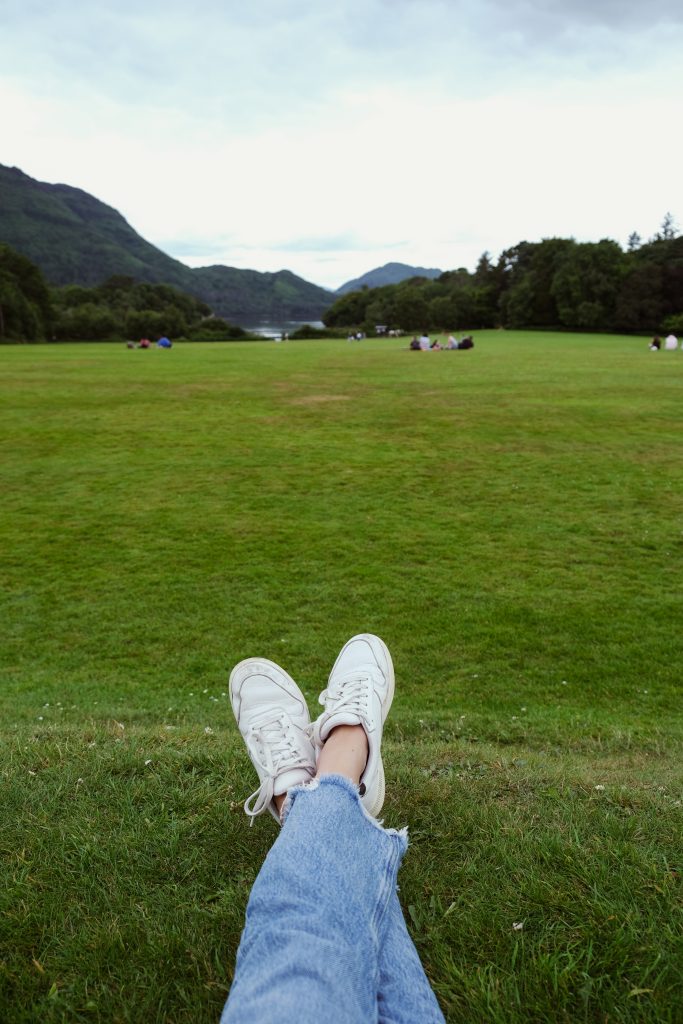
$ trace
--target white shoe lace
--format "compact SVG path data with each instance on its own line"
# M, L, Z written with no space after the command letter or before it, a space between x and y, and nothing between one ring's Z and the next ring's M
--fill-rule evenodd
M328 718L340 713L356 715L368 731L372 730L370 702L374 691L373 680L369 674L355 673L349 673L335 679L331 685L319 695L319 703L325 707L325 713Z
M267 810L274 797L274 789L277 779L283 772L295 768L310 768L309 761L300 749L296 733L289 717L283 712L279 712L269 718L260 720L249 728L245 738L260 776L263 775L260 786L244 803L244 811L251 817L250 825L253 825L254 818Z

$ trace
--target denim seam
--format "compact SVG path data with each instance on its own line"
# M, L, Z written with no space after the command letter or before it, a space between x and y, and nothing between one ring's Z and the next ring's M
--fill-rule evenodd
M373 926L378 936L381 929L381 924L386 912L390 896L395 890L399 865L403 851L401 842L392 841L390 854L386 859L382 880L378 893L373 918ZM398 838L398 834L394 833L391 839Z
M381 927L391 893L395 890L399 865L408 845L408 832L407 827L400 829L384 828L382 823L372 816L363 805L358 788L348 777L337 774L330 774L312 779L308 782L298 784L290 789L282 808L281 817L283 825L295 801L299 795L307 791L314 791L321 786L338 788L348 793L356 803L366 821L382 835L389 839L390 848L385 855L385 863L382 883L378 891L377 900L371 924L376 947L378 943Z

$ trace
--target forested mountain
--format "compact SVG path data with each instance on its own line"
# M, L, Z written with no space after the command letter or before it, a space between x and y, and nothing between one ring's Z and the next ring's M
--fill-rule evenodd
M405 280L415 277L423 277L429 279L434 279L439 277L443 271L433 268L414 267L398 262L390 262L381 267L370 271L353 280L347 282L337 289L337 294L345 294L349 292L359 290L365 287L374 288L392 284L397 284Z
M191 313L181 298L134 291L135 283L163 284L188 294L230 320L252 315L315 320L323 313L327 326L373 328L378 322L409 331L424 329L453 330L493 326L634 332L683 331L683 241L668 214L659 232L645 245L633 234L626 252L613 240L581 244L572 239L551 238L535 243L523 241L502 252L495 264L485 252L473 274L463 269L444 272L391 263L341 287L344 292L329 309L333 294L286 271L267 274L221 266L190 269L142 239L118 212L80 189L37 182L17 169L0 166L0 240L18 251L4 251L0 272L0 290L10 313L0 331L8 338L14 330L30 339L45 336L50 315L87 323L83 306L106 306L111 299L111 287L90 298L73 294L56 302L51 312L44 300L45 281L18 254L37 264L50 285L102 286L112 278L130 279L113 314L156 313L173 322L173 309L180 311L177 323L181 333L195 323L200 308ZM397 273L408 274L407 279L373 288L367 285ZM23 283L20 297L17 290L19 278Z
M204 341L234 340L245 336L244 330L213 315L205 303L169 285L141 282L123 275L113 276L101 285L90 287L75 285L49 288L40 270L26 257L0 242L0 343L10 342L132 340L170 335L176 339Z
M286 271L263 273L217 265L193 269L172 258L143 239L118 212L86 192L66 185L39 182L17 169L0 165L0 240L26 256L40 268L50 284L95 286L115 275L128 276L143 282L168 284L207 302L216 313L229 318L253 315L299 319L306 318L317 319L331 301L331 293Z
M485 252L473 274L464 269L446 272L436 281L414 278L398 284L346 293L322 317L329 327L361 327L371 332L377 322L406 331L471 329L489 327L529 328L652 333L671 330L683 334L683 237L677 235L668 216L659 233L644 246L633 235L626 253L612 240L581 244L572 239L550 238L537 243L522 242L504 251L495 264Z

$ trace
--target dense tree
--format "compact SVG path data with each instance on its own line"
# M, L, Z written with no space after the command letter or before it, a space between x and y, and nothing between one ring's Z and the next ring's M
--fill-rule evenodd
M429 326L433 328L436 324L440 325L439 329L457 329L458 323L461 313L457 305L457 302L453 294L447 294L433 298L429 303L428 316Z
M213 341L236 340L246 336L246 332L241 328L229 323L222 318L213 316L208 318L203 319L197 324L190 328L188 335L192 340L201 341Z
M551 327L561 322L552 288L554 276L577 244L573 239L552 238L536 244L522 243L523 248L520 260L515 263L512 281L502 299L503 322L512 327Z
M653 241L669 241L675 238L678 233L673 216L670 212L666 212L659 230L654 237Z
M669 318L683 313L683 237L678 236L670 239L661 238L645 245L627 257L626 268L617 302L615 328L620 330L649 332L662 329Z
M41 273L30 260L16 252L8 246L0 244L0 341L24 341L31 342L43 340L50 336L52 313L49 291Z
M667 216L656 239L644 246L635 233L631 235L626 253L613 241L606 239L596 243L578 243L573 239L550 238L537 243L522 242L502 252L495 266L484 252L473 274L462 268L442 274L437 281L415 278L397 284L348 294L339 299L323 317L329 326L360 327L382 323L407 330L466 330L500 325L515 328L547 328L581 330L656 332L683 314L683 237L676 235L672 217Z
M120 322L116 315L108 308L91 301L79 304L71 308L61 311L56 327L58 337L65 340L94 341L113 339L120 335Z
M367 307L374 298L373 291L366 287L360 290L348 293L339 298L325 314L324 319L325 324L330 327L338 326L359 325L365 321Z
M678 331L683 320L683 237L678 234L671 214L667 214L657 235L644 246L633 232L625 252L613 241L605 239L597 243L578 243L573 239L549 238L537 243L522 242L502 252L495 266L488 253L482 254L472 275L464 267L443 274L436 280L416 276L398 284L346 293L323 316L327 326L371 330L379 323L405 330L466 330L495 326L641 332ZM49 292L40 272L27 258L0 244L0 340L38 341L47 338L91 340L168 336L210 340L243 336L242 330L211 316L208 305L167 285L154 285L119 275L94 288L69 286Z
M179 336L173 328L176 323L175 319L155 310L143 309L129 311L125 318L125 337L129 339L148 338L158 338L164 335L172 337Z
M614 328L615 309L625 262L624 255L617 243L603 239L601 242L576 245L566 253L555 272L550 290L557 306L559 322L562 326L582 330L610 330Z
M480 257L475 270L474 277L477 284L488 285L495 271L488 251L485 251Z
M116 275L97 287L69 286L54 290L53 299L57 314L55 331L58 337L67 340L89 340L153 338L165 335L175 338L188 335L192 326L202 321L211 312L205 303L170 286L149 284L124 275Z
M660 315L662 286L662 269L655 263L645 262L640 264L632 263L628 265L616 302L614 324L616 330L629 332L654 331L659 327L662 319Z
M429 307L419 288L404 288L397 292L395 312L398 325L410 330L425 329L429 326Z

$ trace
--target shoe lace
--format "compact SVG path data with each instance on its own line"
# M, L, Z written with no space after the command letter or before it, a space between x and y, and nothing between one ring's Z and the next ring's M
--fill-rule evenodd
M253 746L263 778L258 788L244 803L244 810L250 817L252 826L255 817L267 810L274 796L274 789L277 779L283 772L296 767L308 767L308 760L300 748L296 734L289 717L283 712L278 713L251 725L246 738L253 740Z
M370 702L373 691L373 681L369 674L356 672L335 678L334 682L319 695L319 703L325 707L327 715L331 716L342 711L348 713L357 715L368 731L371 725L370 716Z

